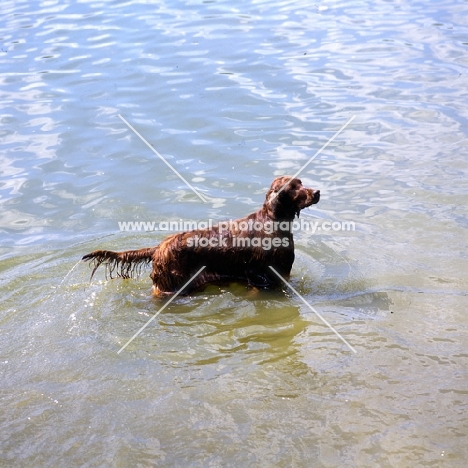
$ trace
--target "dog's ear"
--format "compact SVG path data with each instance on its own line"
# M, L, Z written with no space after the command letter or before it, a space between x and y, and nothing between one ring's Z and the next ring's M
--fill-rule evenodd
M301 209L298 203L298 189L297 185L296 180L291 179L289 184L284 187L278 194L277 198L282 207L282 211L286 213L293 219L297 216L299 219ZM299 179L299 185L301 182Z
M264 207L267 211L269 215L270 216L274 218L275 216L276 209L278 202L278 191L273 189L271 187L266 196Z
M281 191L282 185L278 184L278 187L272 187L267 194L265 202L265 207L270 217L274 219L291 219L295 217L299 211L291 199L291 195L287 187Z

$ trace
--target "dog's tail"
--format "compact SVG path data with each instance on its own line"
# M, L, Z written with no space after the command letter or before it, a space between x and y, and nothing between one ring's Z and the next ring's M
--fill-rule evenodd
M82 257L82 261L90 261L93 268L90 279L92 279L98 267L102 264L106 267L106 278L120 277L125 279L132 278L139 275L143 267L152 261L152 257L158 247L153 247L137 250L118 252L103 250L98 250L90 253Z

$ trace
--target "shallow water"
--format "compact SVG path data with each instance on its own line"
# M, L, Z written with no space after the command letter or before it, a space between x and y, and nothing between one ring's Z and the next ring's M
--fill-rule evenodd
M466 466L468 426L467 207L468 91L468 2L439 2L306 2L220 1L126 2L2 2L0 65L1 171L0 197L1 387L0 466L390 466ZM123 232L119 221L220 220L240 217L258 208L273 177L294 173L314 157L300 175L305 185L321 189L321 202L300 215L309 222L354 222L355 231L296 231L296 258L290 283L358 352L354 353L290 290L253 293L241 285L208 288L205 292L175 299L121 354L119 350L165 303L150 296L151 283L146 273L134 281L106 280L101 272L89 283L90 268L78 262L82 255L98 248L121 250L156 245L168 232ZM118 117L120 113L207 200L206 204ZM352 117L352 121L320 154L316 154Z

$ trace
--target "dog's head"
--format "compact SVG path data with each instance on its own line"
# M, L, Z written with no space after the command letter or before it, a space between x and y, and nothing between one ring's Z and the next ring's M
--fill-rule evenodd
M317 190L304 187L300 179L287 176L283 176L275 178L266 196L264 206L269 217L276 220L293 220L296 215L298 216L301 210L311 205L319 202L320 196L320 190Z

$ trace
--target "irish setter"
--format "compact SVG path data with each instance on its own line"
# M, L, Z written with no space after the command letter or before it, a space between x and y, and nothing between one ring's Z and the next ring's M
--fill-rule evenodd
M180 292L184 294L201 289L207 284L224 283L231 281L245 282L250 286L265 289L276 287L282 282L269 267L272 266L283 278L288 279L294 260L294 247L292 229L292 222L302 209L319 202L321 191L303 187L300 179L285 176L274 179L268 192L263 206L256 212L235 221L220 222L209 229L201 229L170 235L157 246L138 250L118 252L98 250L84 256L82 260L92 262L94 267L91 277L102 263L110 277L130 278L144 264L152 263L152 271L150 276L153 282L153 292L157 297ZM204 270L184 287L203 266Z

